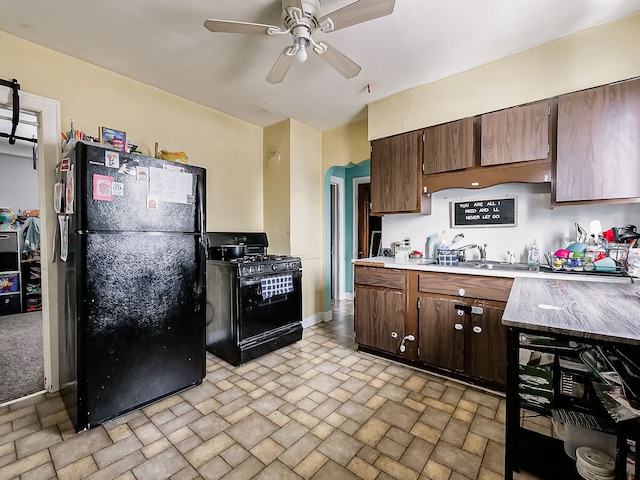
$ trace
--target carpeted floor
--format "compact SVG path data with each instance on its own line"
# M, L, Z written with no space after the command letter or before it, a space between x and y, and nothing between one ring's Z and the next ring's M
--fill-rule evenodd
M42 390L44 386L44 373L42 319L41 311L14 315L0 316L0 404Z

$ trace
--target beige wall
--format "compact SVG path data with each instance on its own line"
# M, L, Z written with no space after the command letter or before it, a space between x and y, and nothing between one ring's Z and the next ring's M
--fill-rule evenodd
M322 227L322 135L319 131L292 119L277 123L264 129L264 225L270 241L269 251L273 253L289 254L301 257L303 268L303 318L311 317L322 311L323 305L324 286L322 282L322 252L323 248ZM273 155L274 151L280 153L280 159Z
M633 77L640 76L640 13L611 23L596 27L447 78L397 94L369 105L369 124L368 139L374 139L466 117Z
M290 233L290 205L291 199L289 187L290 183L291 141L290 120L285 120L264 129L263 143L264 147L264 176L263 180L264 186L264 227L269 239L269 251L273 253L286 254L291 254Z
M100 125L125 130L129 139L138 143L143 153L153 155L155 141L161 149L187 152L189 163L207 168L207 230L241 229L262 230L262 129L256 126L89 64L0 32L0 78L18 78L21 90L61 101L62 128L67 131L72 118L76 128L96 137ZM53 196L46 192L47 200Z
M291 179L290 183L291 207L291 254L301 257L303 265L303 317L308 317L323 310L324 290L322 271L323 271L322 201L323 197L322 178L322 136L321 132L292 119L291 124Z
M367 120L358 122L334 129L322 132L322 170L323 174L330 168L334 166L345 166L351 163L359 163L370 158L370 146L368 138L368 124Z

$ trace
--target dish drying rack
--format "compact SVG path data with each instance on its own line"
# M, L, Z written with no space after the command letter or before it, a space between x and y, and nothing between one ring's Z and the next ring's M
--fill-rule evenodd
M590 274L605 275L627 275L627 261L631 244L627 243L609 243L604 246L606 256L615 262L613 266L605 270L600 270L596 268L589 270L585 267L586 264L584 258L572 259L564 259L557 257L551 253L545 254L545 258L549 267L555 272L564 273Z

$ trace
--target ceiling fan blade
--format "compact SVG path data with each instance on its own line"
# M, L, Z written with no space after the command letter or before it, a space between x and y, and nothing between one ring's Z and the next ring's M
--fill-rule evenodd
M347 79L353 78L359 74L361 67L336 49L325 42L320 42L323 51L314 48L315 52L332 67Z
M204 22L204 26L209 30L213 32L232 33L264 34L268 34L269 30L280 30L278 26L245 22L230 21L226 20L209 19Z
M276 84L282 82L293 62L295 57L295 48L291 46L287 46L281 53L271 70L266 79L268 83Z
M299 9L301 11L303 11L303 7L302 0L282 0L282 8L286 10L286 9L291 7Z
M332 27L321 29L326 32L337 30L384 16L388 15L392 13L395 5L395 0L359 0L355 2L326 15L322 16L319 21L321 26L325 25L329 20Z

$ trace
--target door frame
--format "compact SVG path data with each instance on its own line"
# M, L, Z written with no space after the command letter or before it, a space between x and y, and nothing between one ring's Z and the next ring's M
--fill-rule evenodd
M332 233L330 241L331 245L330 250L334 250L331 256L331 264L333 268L333 272L331 280L331 290L337 294L335 300L343 300L345 297L345 264L346 266L345 257L345 197L344 190L345 186L343 177L330 176L330 190L335 184L336 199L335 197L336 211L331 211L330 220L332 227Z
M363 184L370 183L370 175L365 177L355 177L353 180L353 233L354 231L353 239L353 243L352 258L358 258L358 240L357 236L358 228L358 185Z
M55 182L55 167L58 163L60 156L61 109L59 101L20 91L20 109L36 115L38 119L37 151L38 161L38 181L41 241L41 274L44 374L44 387L48 392L59 391L58 304L58 264L53 262L53 240L56 233L58 221L51 207ZM0 104L8 108L12 108L12 89L2 86L0 90Z

